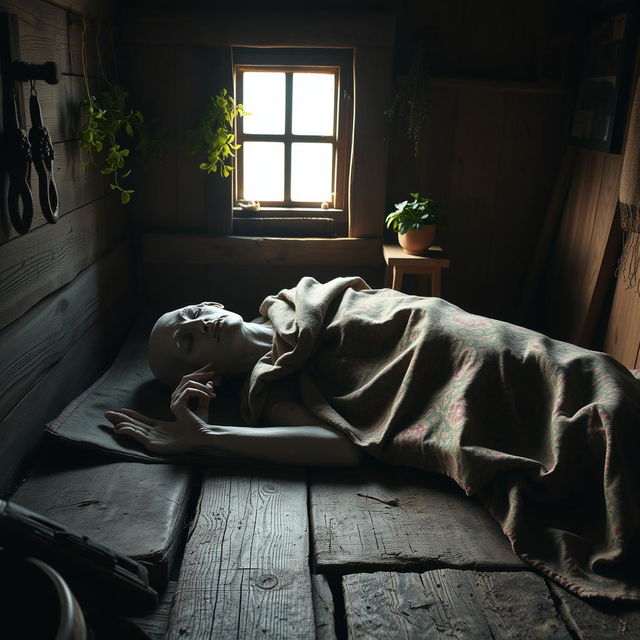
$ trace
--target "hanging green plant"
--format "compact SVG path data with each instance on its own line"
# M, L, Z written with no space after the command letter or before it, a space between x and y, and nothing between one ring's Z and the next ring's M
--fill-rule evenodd
M195 129L189 132L187 142L190 152L198 154L206 154L206 161L200 163L199 168L210 173L219 172L224 179L229 176L234 167L231 163L231 158L235 157L235 151L241 147L235 143L234 124L237 117L250 115L244 108L242 104L237 104L232 96L224 88L216 95L211 97Z
M97 97L90 92L86 68L85 26L82 41L82 58L85 86L87 97L81 104L86 119L80 131L80 146L89 155L83 164L86 172L91 166L97 166L103 175L109 175L111 179L110 188L119 192L122 205L130 202L134 190L125 186L122 181L130 176L132 170L129 165L132 149L144 155L147 160L156 160L160 159L167 145L164 129L154 120L146 122L141 111L132 108L128 105L129 93L118 84L111 83L104 73L98 47L100 67L107 89Z
M418 156L421 144L424 125L427 118L429 101L428 90L429 78L426 41L420 40L415 44L408 74L400 79L398 88L390 108L384 113L391 118L400 118L406 120L407 127L406 132L407 137L413 144L414 157Z

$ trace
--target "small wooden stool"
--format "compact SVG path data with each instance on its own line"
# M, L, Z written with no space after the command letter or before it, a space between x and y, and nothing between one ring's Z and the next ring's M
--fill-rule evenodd
M400 246L385 244L383 248L384 259L387 265L385 273L385 287L401 291L404 274L430 275L430 296L441 297L441 269L449 267L450 263L449 259L438 256L443 254L442 249L434 246L429 250L429 254L424 256L406 254Z

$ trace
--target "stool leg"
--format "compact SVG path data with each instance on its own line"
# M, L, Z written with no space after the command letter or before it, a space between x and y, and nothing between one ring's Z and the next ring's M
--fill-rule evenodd
M431 295L435 297L441 297L441 268L436 268L432 271L431 278Z
M393 272L393 267L387 265L385 269L384 286L386 288L392 288L392 284L393 278L392 274Z
M399 267L395 266L393 268L392 289L399 291L403 290L402 289L403 272Z

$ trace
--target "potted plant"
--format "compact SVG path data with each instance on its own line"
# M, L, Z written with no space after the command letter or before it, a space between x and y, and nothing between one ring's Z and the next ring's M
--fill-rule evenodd
M444 223L444 218L439 206L434 200L422 196L418 193L410 193L412 200L408 200L395 204L395 210L388 215L385 220L387 227L398 233L398 240L400 245L407 254L417 255L426 252L433 243L436 232L436 225Z

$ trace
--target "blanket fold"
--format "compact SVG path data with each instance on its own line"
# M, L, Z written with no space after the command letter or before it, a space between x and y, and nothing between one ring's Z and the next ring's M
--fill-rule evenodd
M250 425L259 422L270 382L296 374L302 401L313 416L347 435L352 441L382 461L444 474L455 480L469 494L477 494L511 540L514 550L527 562L581 597L640 601L639 507L640 383L612 357L547 338L541 334L506 323L469 314L440 299L409 296L390 290L370 290L362 280L342 278L323 285L305 277L298 286L266 299L260 312L271 321L276 332L273 349L256 366L244 390L243 416Z

